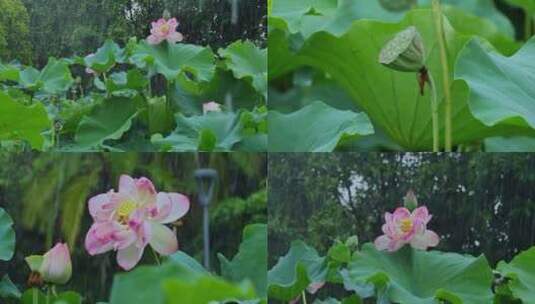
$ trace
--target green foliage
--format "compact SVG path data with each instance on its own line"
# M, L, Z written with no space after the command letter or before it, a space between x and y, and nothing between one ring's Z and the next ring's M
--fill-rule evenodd
M345 141L354 140L362 136L373 134L373 127L368 117L363 113L356 113L349 111L343 111L337 110L321 102L315 102L295 112L288 114L284 114L273 111L269 113L269 131L270 137L269 146L269 150L273 152L302 152L306 151L317 152L331 152L338 146L343 145ZM313 133L315 136L308 136Z
M535 247L530 249L519 254L509 263L502 261L498 264L497 269L503 276L509 279L508 285L514 297L521 299L525 303L531 303L535 301L535 292L534 288L535 284Z
M292 300L299 296L311 283L321 283L325 281L327 273L326 260L324 257L320 257L315 249L308 246L304 243L300 241L293 241L289 251L284 257L280 258L278 262L268 273L268 294L270 298L286 301Z
M469 105L475 117L488 126L503 125L535 128L535 94L528 79L535 67L532 63L535 62L535 37L524 45L513 57L507 58L493 51L489 51L477 40L470 41L460 54L456 65L455 78L463 80L470 86ZM500 92L507 92L506 96L500 96ZM485 74L485 78L480 77Z
M410 26L415 26L422 35L425 48L426 66L435 81L439 104L439 117L445 117L445 90L449 90L453 104L453 134L454 145L463 148L491 137L510 136L535 136L533 126L517 123L515 119L499 124L490 124L481 116L489 112L502 113L523 112L525 117L531 115L525 104L519 109L519 102L509 103L509 99L518 100L508 93L494 94L476 82L453 81L462 73L481 74L482 61L465 55L472 47L469 39L476 37L497 49L496 58L512 55L521 45L513 40L512 24L495 8L493 1L442 1L444 17L444 37L447 42L447 57L449 74L444 76L434 23L435 17L429 7L431 1L417 1L420 8L389 10L382 6L379 1L273 1L270 17L269 47L269 69L270 87L274 92L270 101L272 112L285 112L290 108L297 112L299 108L308 106L295 98L296 76L312 67L319 76L311 79L305 88L309 91L321 85L327 78L346 91L350 96L354 105L339 106L337 86L324 93L322 101L339 109L361 110L369 117L375 129L376 135L348 140L349 144L338 146L337 150L388 149L404 149L412 151L430 150L432 141L431 118L431 90L428 86L422 96L414 73L401 73L384 68L377 60L380 50L394 35ZM521 75L532 68L529 62L534 61L526 55L530 47L528 42L524 50L502 63L520 62L525 64L521 70L516 63L507 74ZM502 85L502 72L486 68L485 86L495 88L498 82ZM522 82L525 76L514 77L508 75L507 83L517 89L510 94L526 95L525 86ZM319 130L298 128L302 132L299 137L313 141L322 142L323 131ZM277 138L282 130L295 130L289 126L294 122L288 122L269 135ZM442 118L439 125L440 139L445 137L445 124ZM302 119L312 126L317 119L310 114ZM449 88L442 88L444 77L452 84ZM340 112L333 120L338 122L345 119ZM369 147L368 139L382 144ZM296 151L289 146L275 151ZM313 147L308 147L299 151L314 151ZM474 94L479 94L479 102L474 101Z
M21 298L21 304L82 304L82 296L75 292L64 292L57 295L47 295L37 289L32 288L25 291Z
M11 260L14 254L15 246L15 232L13 229L13 221L9 214L2 208L0 208L0 260L7 261Z
M31 54L32 48L30 42L29 15L22 1L20 0L0 0L0 10L2 13L0 16L0 58L8 61L18 59L27 63L31 61Z
M230 262L224 255L220 254L218 256L221 266L221 270L222 276L229 280L236 282L240 282L249 278L254 285L257 294L262 297L267 297L266 291L267 279L267 256L268 252L267 243L267 225L263 224L247 226L244 230L243 235L243 239L238 252Z
M41 150L44 148L45 139L42 132L51 127L51 123L46 112L45 108L42 104L38 104L27 106L19 103L4 93L0 92L0 121L2 122L0 125L0 140L26 140L34 149Z

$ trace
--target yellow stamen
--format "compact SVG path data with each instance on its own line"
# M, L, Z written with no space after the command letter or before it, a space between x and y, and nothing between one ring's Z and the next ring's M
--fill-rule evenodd
M410 218L406 218L401 220L401 224L400 228L403 233L406 233L411 231L413 226L412 220Z
M170 26L167 24L165 24L161 26L161 30L163 32L161 33L168 34L170 30Z
M128 221L130 214L136 210L138 206L133 202L128 200L123 202L122 202L119 206L117 210L117 214L119 222L125 223Z

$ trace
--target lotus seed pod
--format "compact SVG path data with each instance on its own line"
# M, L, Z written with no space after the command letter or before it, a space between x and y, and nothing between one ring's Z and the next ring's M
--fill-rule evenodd
M417 0L379 0L380 5L385 9L389 11L396 12L408 10L412 8L413 6L417 5Z
M409 190L405 197L404 198L404 206L408 209L412 211L418 207L418 201L416 196L413 190Z
M422 38L419 32L414 26L411 26L400 32L391 40L387 43L381 51L379 58L380 63L394 70L405 72L417 72L426 66L424 64L425 59L424 56L425 52Z

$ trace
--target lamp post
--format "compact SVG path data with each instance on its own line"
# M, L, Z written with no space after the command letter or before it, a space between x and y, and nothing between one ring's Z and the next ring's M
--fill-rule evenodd
M203 209L203 231L204 253L204 265L207 270L210 270L210 242L209 219L209 212L208 208L212 200L214 192L215 186L218 180L218 174L216 170L212 169L197 169L194 174L197 183L198 193L198 199L199 203Z

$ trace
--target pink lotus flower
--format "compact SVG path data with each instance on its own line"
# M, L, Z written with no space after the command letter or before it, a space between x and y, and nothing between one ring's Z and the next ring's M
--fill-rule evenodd
M203 114L206 114L210 112L221 112L222 110L221 105L218 103L211 101L213 102L204 103L203 106Z
M174 18L167 20L164 17L155 22L152 22L151 35L147 39L148 43L154 45L160 44L162 41L166 40L170 43L174 43L179 42L183 40L183 35L176 30L178 23L175 17Z
M385 219L386 223L381 227L384 234L375 240L375 245L378 250L386 250L390 252L395 252L407 244L410 244L413 248L425 250L429 247L437 246L439 242L439 236L434 232L427 229L427 225L433 216L429 214L427 207L423 206L415 209L412 213L406 208L402 207L396 209L394 213L385 213Z
M147 245L151 246L155 251L162 255L170 255L178 250L178 243L175 233L165 225L176 221L184 216L189 210L190 203L188 198L182 194L161 192L157 193L154 186L150 180L144 177L136 179L126 175L121 175L119 183L119 192L112 190L107 193L100 194L90 199L88 203L90 213L94 221L86 236L85 246L90 255L101 254L113 250L118 252L117 257L118 264L125 270L131 270L140 260Z

